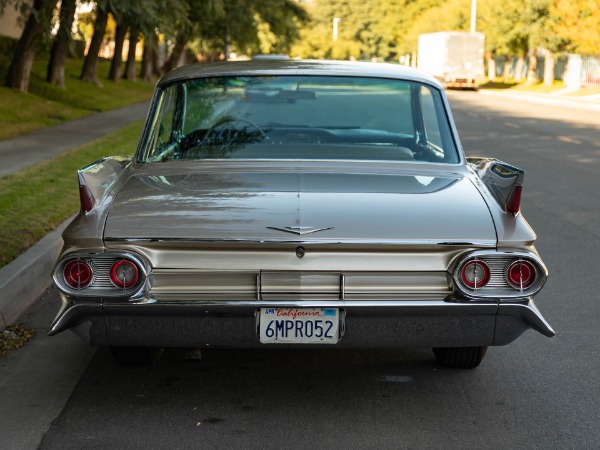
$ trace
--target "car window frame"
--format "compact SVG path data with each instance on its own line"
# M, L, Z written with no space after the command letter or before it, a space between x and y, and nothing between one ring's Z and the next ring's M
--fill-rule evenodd
M463 150L457 135L456 127L451 115L447 99L443 93L443 89L430 83L425 80L379 76L336 74L324 75L275 73L266 76L289 77L295 76L312 77L356 78L389 80L410 83L411 102L418 102L411 106L411 110L415 132L419 132L419 140L427 138L426 130L423 119L423 114L420 102L420 93L413 95L412 89L419 90L424 87L430 90L434 99L434 106L437 122L443 121L446 123L445 130L440 129L440 136L445 146L453 151L455 161L446 161L445 157L437 161L421 160L410 161L410 164L439 164L459 166L466 164ZM182 132L185 109L185 101L187 92L184 86L188 81L212 78L227 78L261 76L266 74L247 74L227 73L225 74L213 74L180 79L175 79L164 85L157 84L157 88L148 117L155 117L151 124L147 121L134 158L138 164L148 164L156 162L148 160L149 142L159 109L157 107L164 92L170 87L177 85L182 94L178 96L178 103L183 102L183 110L178 116L180 133ZM199 159L191 161L247 161L256 159L231 158L233 159ZM353 159L335 159L334 161L361 161L391 163L395 161L372 159L357 160ZM281 162L288 159L276 159ZM307 158L307 162L315 160Z

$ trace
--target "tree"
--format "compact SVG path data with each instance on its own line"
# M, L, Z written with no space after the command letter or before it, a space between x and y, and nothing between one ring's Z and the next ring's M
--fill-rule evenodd
M130 28L128 54L125 71L124 78L130 81L135 81L136 75L135 71L136 55L136 50L137 44L139 40L139 28L135 25Z
M122 55L125 38L129 27L129 23L127 18L123 16L116 18L115 40L114 51L109 71L109 79L115 82L119 81L122 75L122 61L123 63ZM112 13L114 17L116 13Z
M61 0L60 14L59 18L60 22L58 30L53 42L51 50L51 55L48 63L46 81L59 87L64 88L65 84L64 74L65 70L65 62L68 56L71 39L71 31L73 24L76 8L76 0Z
M103 85L98 78L97 73L97 69L100 49L103 41L108 20L109 8L109 4L108 0L100 0L96 2L96 9L95 7L96 16L94 24L94 30L90 44L83 65L80 79L101 86Z
M36 44L40 36L45 32L49 32L51 17L57 2L56 0L34 0L32 5L28 2L24 0L18 0L14 2L15 8L20 9L24 17L28 17L27 18L23 31L15 49L5 80L5 86L24 92L28 91L30 77L36 51ZM3 7L8 3L4 0L0 5Z
M287 52L293 40L297 38L299 26L309 18L305 9L293 0L188 0L187 24L180 24L173 36L173 50L166 66L167 71L177 66L188 43L194 41L196 48L201 48L206 52L214 54L223 54L226 59L233 48L247 55L259 52L267 46L270 51Z
M596 55L600 54L600 11L597 0L552 0L550 7L550 22L549 29L562 39L564 48L569 51L578 53Z
M175 27L171 33L173 49L165 65L164 69L167 71L171 70L178 66L182 56L189 41L195 37L200 38L205 37L209 30L213 30L219 20L224 18L223 0L187 0L185 6L186 14L178 18L174 21Z

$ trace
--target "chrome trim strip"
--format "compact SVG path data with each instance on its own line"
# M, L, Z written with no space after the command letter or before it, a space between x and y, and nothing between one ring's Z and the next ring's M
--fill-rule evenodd
M315 239L307 240L297 239L293 240L276 238L194 238L116 238L106 237L105 242L126 243L180 242L217 243L244 243L267 244L300 244L304 245L315 244L358 245L382 246L393 245L422 246L440 245L441 246L459 246L476 247L495 248L498 243L494 240L470 241L458 241L454 242L435 240L389 240L351 239Z
M259 271L257 275L257 300L260 301L262 300L262 271Z
M474 301L446 301L442 299L438 300L378 300L374 301L356 300L263 300L200 300L182 301L158 300L150 295L124 302L111 301L104 303L104 307L113 306L129 306L153 304L165 306L182 307L192 306L205 307L251 307L255 308L274 307L309 308L323 307L328 308L342 308L355 307L362 308L385 307L429 307L436 306L463 307L492 306L497 307L498 303L497 299Z

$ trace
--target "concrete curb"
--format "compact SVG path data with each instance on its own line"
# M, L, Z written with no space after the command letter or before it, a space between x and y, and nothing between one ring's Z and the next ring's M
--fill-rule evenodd
M73 216L60 225L57 229L51 232L13 261L0 270L0 331L16 321L22 313L26 311L35 300L51 283L51 270L55 262L63 243L61 235L63 231L73 218Z
M595 111L600 111L600 102L589 101L583 99L559 97L558 96L554 97L550 94L517 93L500 92L481 89L478 92L483 95L505 97L534 103L543 104Z

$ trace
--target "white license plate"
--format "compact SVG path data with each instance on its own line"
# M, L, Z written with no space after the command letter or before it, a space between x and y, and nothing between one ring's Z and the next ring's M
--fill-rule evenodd
M339 308L260 308L260 343L325 344L336 344L339 339Z

